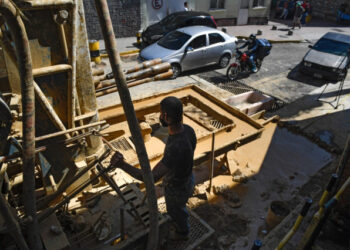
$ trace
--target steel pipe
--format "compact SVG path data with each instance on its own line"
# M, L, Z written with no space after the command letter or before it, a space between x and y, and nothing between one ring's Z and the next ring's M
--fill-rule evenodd
M35 180L34 170L35 164L35 112L34 91L32 69L32 62L27 34L22 20L17 10L12 1L8 0L2 0L0 3L0 12L5 19L10 31L15 44L18 65L21 82L23 117L22 123L23 133L23 187L23 200L25 215L32 218L32 221L27 224L27 234L29 246L32 249L42 250L42 245L39 233L38 223L36 215Z
M126 78L127 81L134 79L137 79L142 78L160 73L164 72L171 68L171 67L170 63L167 62L156 65L152 66L152 67L129 74L127 74L125 78Z
M59 64L57 65L50 66L34 69L33 70L33 75L34 77L38 77L42 76L55 74L64 72L69 71L73 68L70 65L66 64Z
M121 101L132 137L133 137L137 155L142 169L143 180L146 187L149 209L150 227L148 236L147 247L148 250L157 249L158 241L158 209L154 183L154 179L152 173L147 153L142 136L130 94L127 85L125 77L122 71L120 56L117 51L117 46L113 29L112 23L109 12L108 5L106 0L95 0L95 3L103 36L105 41L105 45L109 56L110 64L112 68Z
M132 82L128 84L127 85L128 88L132 87L145 83L153 81L161 80L169 78L173 75L173 71L171 69L167 71L167 72L159 74L153 77L146 78ZM99 89L97 90L96 97L102 96L108 94L113 93L118 91L118 88L116 87L110 87L112 88L104 89L105 90ZM104 87L107 87L112 86L111 84L107 84L109 85ZM115 84L115 81L112 82Z
M149 67L152 66L162 63L162 60L160 58L156 58L158 59L155 59L143 62L143 63L138 64L131 68L124 71L125 74L129 74Z

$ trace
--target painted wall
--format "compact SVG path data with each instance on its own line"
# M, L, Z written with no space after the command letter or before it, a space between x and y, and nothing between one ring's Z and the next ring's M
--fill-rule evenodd
M214 19L236 18L238 17L240 8L241 2L240 0L226 0L225 3L225 9L210 9L210 0L189 0L188 2L191 9L195 10L208 12L213 15ZM249 17L266 17L269 15L270 11L271 0L265 0L265 6L263 7L257 7L253 8L253 0L250 0L249 5Z
M140 29L141 25L140 0L110 0L112 1L107 1L116 37L126 37L135 36L137 31ZM84 7L86 23L88 35L88 39L92 40L93 39L98 40L102 39L102 35L98 18L94 2L94 0L83 0Z

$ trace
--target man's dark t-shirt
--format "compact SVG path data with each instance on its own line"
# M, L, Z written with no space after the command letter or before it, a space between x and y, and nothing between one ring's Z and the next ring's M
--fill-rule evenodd
M184 130L180 133L172 135L169 135L165 148L164 155L161 161L169 170L163 179L163 184L167 186L175 187L179 187L187 183L189 179L192 175L193 161L194 152L196 147L196 136L194 130L188 125L184 124Z

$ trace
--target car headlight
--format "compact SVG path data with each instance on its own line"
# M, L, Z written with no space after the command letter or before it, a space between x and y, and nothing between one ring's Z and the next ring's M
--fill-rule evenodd
M342 73L342 69L337 68L333 68L332 71L338 73Z
M305 61L304 64L304 66L309 67L313 66L312 65L312 63L308 62Z

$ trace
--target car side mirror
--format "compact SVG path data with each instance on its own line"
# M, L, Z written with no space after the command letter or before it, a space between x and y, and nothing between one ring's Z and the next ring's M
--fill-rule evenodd
M184 51L189 52L194 50L193 47L189 46L185 48L187 49Z
M308 48L313 48L313 45L308 45Z

